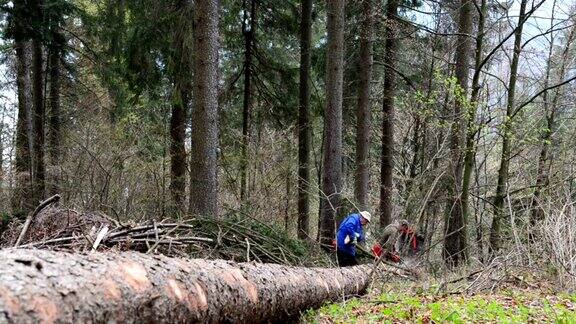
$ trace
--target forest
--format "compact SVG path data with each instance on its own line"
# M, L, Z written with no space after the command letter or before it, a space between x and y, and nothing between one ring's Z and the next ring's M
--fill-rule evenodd
M319 323L346 322L576 322L576 171L572 163L576 157L576 2L569 0L94 0L0 0L0 256L0 321L19 323L92 322L265 322L288 320Z

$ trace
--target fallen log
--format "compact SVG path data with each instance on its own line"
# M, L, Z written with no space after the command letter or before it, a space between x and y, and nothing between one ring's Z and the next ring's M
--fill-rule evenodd
M324 301L334 301L349 295L361 294L366 289L369 266L330 269L294 267L270 264L237 263L221 260L183 259L149 255L134 252L114 253L71 253L41 250L9 249L0 251L0 257L3 261L0 267L0 322L28 323L117 322L129 323L142 322L239 322L264 322L277 321L297 316L301 310L322 305Z

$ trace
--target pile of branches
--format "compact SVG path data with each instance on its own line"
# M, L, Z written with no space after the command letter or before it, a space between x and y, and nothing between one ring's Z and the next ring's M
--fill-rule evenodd
M82 213L71 209L55 208L46 208L32 214L25 224L12 225L3 235L4 246L29 247L79 251L114 250L120 251L131 250L146 253L159 253L170 256L226 259L240 262L251 261L292 265L325 265L326 259L314 259L309 257L313 248L306 243L288 238L286 234L262 222L246 216L229 216L220 220L207 217L176 220L166 219L139 224L133 223L125 224L100 212Z

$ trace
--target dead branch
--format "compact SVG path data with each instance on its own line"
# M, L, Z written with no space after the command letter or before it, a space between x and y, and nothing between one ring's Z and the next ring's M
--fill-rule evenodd
M33 212L26 220L21 232L17 240L14 245L14 247L18 247L24 238L32 222L37 214L41 212L44 208L51 204L59 201L60 200L60 196L61 195L57 194L40 203Z

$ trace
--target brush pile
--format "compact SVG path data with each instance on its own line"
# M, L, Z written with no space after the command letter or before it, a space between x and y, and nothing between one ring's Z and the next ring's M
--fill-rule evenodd
M60 250L81 251L104 251L108 250L125 251L131 250L149 254L158 253L175 257L186 257L233 260L239 262L252 261L290 265L300 265L319 266L326 265L330 261L321 253L314 253L314 247L304 242L291 239L283 232L259 221L246 216L229 216L223 219L203 218L190 218L183 220L167 220L150 221L141 224L133 223L123 223L100 212L85 213L70 209L48 207L38 213L31 222L30 227L25 232L18 246ZM7 231L2 235L3 247L13 246L23 231L23 225L19 223L10 225Z

